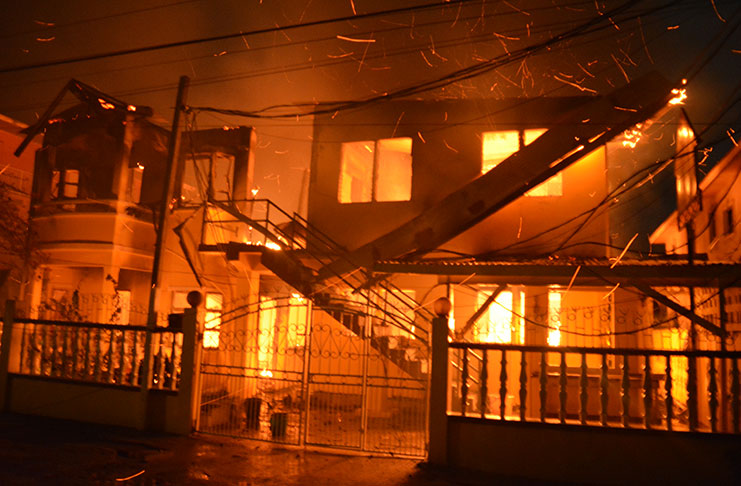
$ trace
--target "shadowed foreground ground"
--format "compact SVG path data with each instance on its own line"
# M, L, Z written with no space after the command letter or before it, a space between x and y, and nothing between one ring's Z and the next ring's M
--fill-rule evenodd
M459 471L420 467L418 461L407 459L342 455L280 447L265 443L201 435L186 437L147 433L127 429L9 414L0 414L0 485L127 485L222 485L255 486L261 485L404 486L489 485L493 484L532 485L553 484L481 475Z

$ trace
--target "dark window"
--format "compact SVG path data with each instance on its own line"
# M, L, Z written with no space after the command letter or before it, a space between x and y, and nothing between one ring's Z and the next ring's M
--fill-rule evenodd
M193 157L186 158L181 188L181 202L202 202L209 197L219 201L226 201L232 199L232 183L234 171L234 156L218 153L198 154Z
M724 228L724 234L729 234L733 233L734 229L735 222L734 221L733 208L729 208L724 211L723 216L724 225L723 230Z

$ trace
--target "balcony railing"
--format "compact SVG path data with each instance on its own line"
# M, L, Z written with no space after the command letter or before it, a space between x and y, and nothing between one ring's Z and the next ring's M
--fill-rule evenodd
M20 318L13 323L13 338L17 351L11 354L10 371L16 374L93 383L126 386L140 386L143 372L145 339L147 330L146 326L140 326L58 321ZM182 354L182 331L157 327L152 333L152 381L149 388L176 390L179 384Z
M741 428L741 384L739 378L739 363L741 352L690 351L532 346L450 342L450 373L448 401L448 414L492 420L583 425L675 431L739 433Z

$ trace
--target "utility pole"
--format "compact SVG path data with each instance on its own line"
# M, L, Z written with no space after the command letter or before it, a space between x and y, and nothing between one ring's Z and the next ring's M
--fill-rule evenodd
M157 306L159 302L160 288L160 277L164 251L166 247L167 226L174 185L174 177L179 157L180 135L180 124L182 112L187 99L189 80L188 76L181 76L179 83L172 124L168 147L163 193L158 214L157 230L155 243L148 310L147 327L141 381L141 390L147 393L151 379L152 332L157 324Z

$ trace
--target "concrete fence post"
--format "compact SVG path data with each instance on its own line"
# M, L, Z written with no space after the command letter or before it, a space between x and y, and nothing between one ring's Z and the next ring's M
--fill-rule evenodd
M448 360L448 315L451 304L447 298L440 298L435 303L434 307L436 316L432 323L432 358L430 378L429 407L429 422L428 426L429 440L429 447L428 462L437 465L447 465L448 461L447 455L447 426Z
M2 338L0 345L0 410L7 411L8 403L8 375L10 362L12 351L12 343L13 327L15 315L15 300L8 300L5 304L5 310L3 319Z
M198 377L200 364L198 358L200 349L199 342L199 328L197 316L197 307L184 310L183 323L183 334L181 368L181 377L177 399L177 424L175 432L181 434L190 434L194 429L197 409Z

